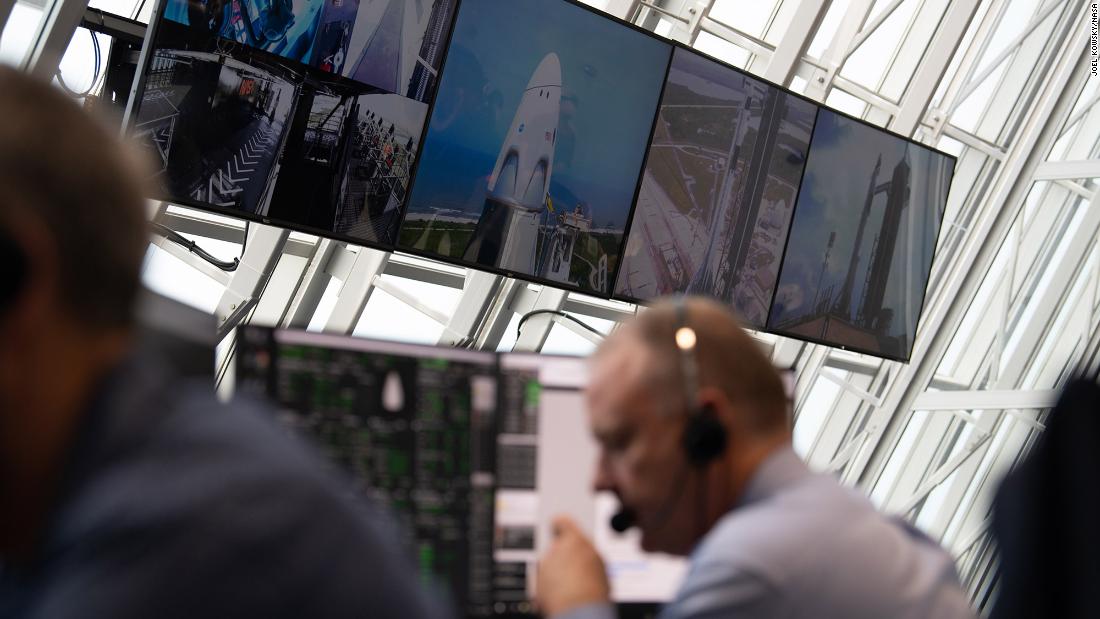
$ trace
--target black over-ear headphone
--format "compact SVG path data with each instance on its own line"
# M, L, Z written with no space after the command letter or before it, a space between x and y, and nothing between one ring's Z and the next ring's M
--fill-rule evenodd
M717 417L711 404L699 405L698 394L699 390L695 348L697 343L696 333L688 324L686 299L678 296L675 302L676 317L675 344L680 354L679 363L682 375L688 416L682 438L682 444L689 462L696 467L704 466L723 454L727 445L727 431Z
M0 231L0 313L6 312L10 307L22 289L27 275L27 259L21 247L3 231Z

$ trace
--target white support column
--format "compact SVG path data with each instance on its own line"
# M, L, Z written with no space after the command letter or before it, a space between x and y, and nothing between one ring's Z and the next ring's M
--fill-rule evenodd
M1034 176L1035 181L1050 180L1071 180L1100 178L1100 160L1092 160L1064 161L1046 161L1039 165Z
M805 348L812 345L805 344L801 341L789 338L781 337L773 349L772 356L773 365L780 368L789 368L793 367Z
M243 318L239 310L243 306L256 303L281 256L289 234L286 229L252 223L246 249L221 298L215 311L215 316L219 331L224 332L237 326L233 324Z
M521 333L513 347L513 351L539 351L544 344L554 323L550 314L541 314L532 317L525 322ZM530 311L539 310L562 310L568 294L566 291L547 286L543 286L528 309L518 313L524 314Z
M497 294L501 289L505 280L503 276L471 269L467 271L463 292L449 321L445 324L445 328L439 339L439 344L452 346L478 339L480 330L487 320Z
M813 70L813 75L808 81L805 91L805 95L817 101L823 101L829 88L847 57L855 39L866 19L873 4L873 0L852 0L832 40L822 55L822 61L826 68L818 68Z
M374 280L381 275L389 258L390 253L365 248L360 248L338 294L338 299L324 329L326 333L350 335L356 327L374 288Z
M923 393L914 400L914 409L931 411L954 410L992 410L1015 409L1038 409L1051 407L1057 402L1058 391L1054 390L986 390L982 391L931 391Z
M43 80L50 81L58 70L60 62L85 12L88 0L54 0L46 6L45 13L41 28L25 60L24 69Z
M952 58L955 54L979 6L979 0L956 0L950 3L937 31L928 47L924 57L910 83L900 111L890 124L889 128L905 136L911 136L927 109L933 95L943 77Z
M308 326L332 277L327 270L329 262L334 254L346 250L346 244L326 239L319 239L309 260L305 270L280 322L281 326L299 329L303 329Z
M829 353L829 349L825 346L805 344L806 348L800 361L796 366L796 373L797 381L795 387L794 403L796 414L802 409L805 400L809 395ZM795 416L796 424L799 418Z
M801 0L781 43L777 47L763 75L764 78L780 85L787 86L794 75L798 66L829 7L829 0Z

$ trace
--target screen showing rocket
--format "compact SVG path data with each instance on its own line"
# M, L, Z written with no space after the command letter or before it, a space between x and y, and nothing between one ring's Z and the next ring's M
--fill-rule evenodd
M895 359L908 359L912 349L954 167L954 158L823 108L815 126L805 174L795 211L788 246L767 327L774 333Z
M611 294L610 283L619 265L623 241L672 46L568 2L495 2L491 0L466 0L461 4L439 90L398 241L399 249L532 279L603 296Z
M168 0L157 24L143 75L143 87L129 129L147 149L155 171L154 183L161 199L364 244L392 249L435 82L435 77L457 0L378 0L361 3L356 0L301 1L245 0L190 2ZM311 60L336 30L350 42L334 66ZM341 76L355 54L377 60L369 63L379 73L384 66L393 78ZM379 56L382 47L392 55Z
M708 296L731 306L749 328L763 328L770 307L818 106L700 55L677 48L670 69L615 290L615 297L638 301L679 293Z

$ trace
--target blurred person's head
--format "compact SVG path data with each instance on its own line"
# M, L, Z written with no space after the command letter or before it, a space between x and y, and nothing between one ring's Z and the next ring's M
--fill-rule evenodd
M64 453L98 380L125 355L129 345L142 260L147 244L143 196L130 159L118 141L75 103L53 87L10 68L0 67L0 254L5 283L0 288L0 511L6 515L0 527L0 555L22 550L31 540L27 528L52 493Z
M699 299L688 299L681 302L661 301L619 328L600 346L593 358L593 373L587 395L591 428L601 448L594 488L615 493L641 530L644 550L686 554L714 523L737 502L760 463L776 449L790 442L786 395L780 377L756 342L740 327L735 317L719 304ZM699 414L711 416L710 429L725 434L725 446L703 462L693 462L684 440L685 430ZM677 331L684 326L694 331L694 346L682 348L677 344ZM693 374L685 368L685 353L696 370Z

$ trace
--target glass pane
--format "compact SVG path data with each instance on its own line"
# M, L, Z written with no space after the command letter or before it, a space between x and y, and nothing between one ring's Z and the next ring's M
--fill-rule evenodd
M560 324L555 322L540 352L548 354L558 354L588 356L595 348L595 344Z
M876 90L895 54L896 49L904 38L906 29L919 3L914 0L903 2L849 57L842 68L841 75L872 90Z
M149 23L158 3L153 0L90 0L88 6L92 8L96 8L106 12L136 20L143 23Z
M371 293L369 300L353 332L353 336L426 344L436 344L443 332L444 326L426 315L412 309L403 302L381 289L375 288Z
M17 66L21 65L30 49L33 42L38 33L43 14L42 9L18 1L13 7L11 13L0 37L0 62L10 65Z
M847 113L858 118L862 118L867 107L867 103L857 97L834 87L826 99L826 105L837 110Z
M751 54L749 51L721 38L706 32L700 32L693 47L700 51L735 66L744 68Z
M54 78L54 83L60 86L70 95L81 99L90 95L97 95L101 90L106 77L112 40L110 36L93 32L84 28L77 28L59 65L59 76Z
M147 251L142 273L142 278L145 286L158 293L209 313L213 314L225 289L222 285L168 252L155 245L151 245ZM217 253L222 249L216 240L202 238L198 240L204 248L219 256L225 253Z
M724 23L741 32L758 38L762 38L766 26L777 4L776 0L762 0L758 2L745 2L741 0L716 0L710 10L709 16L717 21Z

